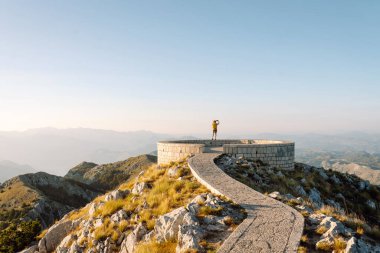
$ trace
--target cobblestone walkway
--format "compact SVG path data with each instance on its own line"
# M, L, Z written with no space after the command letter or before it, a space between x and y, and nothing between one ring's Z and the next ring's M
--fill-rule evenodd
M232 178L223 172L220 168L215 165L214 160L220 154L210 153L199 154L189 159L189 165L195 177L210 190L215 193L225 196L246 209L248 216L235 230L223 244L218 252L223 253L232 252L236 253L263 252L297 252L297 248L303 231L304 219L302 215L290 207L282 203L264 195L241 183Z

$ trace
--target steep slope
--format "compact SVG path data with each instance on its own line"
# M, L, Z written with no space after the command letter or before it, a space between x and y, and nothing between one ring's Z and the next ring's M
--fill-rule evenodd
M24 252L55 252L59 253L76 252L120 252L124 253L141 252L163 253L186 252L214 252L244 218L245 214L242 208L225 199L216 196L208 192L205 187L196 181L191 174L186 161L164 166L152 166L146 171L135 177L115 190L97 198L85 207L71 212L42 234L41 239L37 244Z
M133 175L137 174L142 171L155 164L157 160L156 156L148 155L141 155L136 157L132 157L124 161L100 165L93 163L84 162L71 169L65 176L65 178L74 180L94 187L97 189L105 191L113 189L120 184L124 182Z
M22 165L9 161L3 160L5 161L0 161L0 183L5 181L9 179L18 175L35 172L35 170L30 166L26 165Z
M227 155L223 155L216 162L219 167L232 177L260 192L264 193L293 207L301 213L305 218L304 234L301 239L301 246L298 252L380 252L380 187L363 180L356 176L316 167L300 163L296 163L294 171L284 170L268 165L259 160L255 160L242 158L236 159Z
M53 223L55 220L60 218L69 211L82 206L86 204L102 192L87 185L75 181L52 175L42 172L37 173L21 175L13 178L7 181L1 186L0 199L0 212L2 221L11 221L17 218L22 218L25 220L39 220L43 228Z

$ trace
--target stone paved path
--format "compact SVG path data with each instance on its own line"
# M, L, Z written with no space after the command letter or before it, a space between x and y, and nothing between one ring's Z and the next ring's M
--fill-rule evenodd
M297 248L303 231L304 219L302 215L290 207L282 203L264 195L237 181L226 174L214 163L214 159L221 154L209 153L199 154L189 159L189 165L195 177L210 190L216 194L224 195L225 196L246 209L248 216L235 230L223 244L218 252L223 253L276 252L297 252Z

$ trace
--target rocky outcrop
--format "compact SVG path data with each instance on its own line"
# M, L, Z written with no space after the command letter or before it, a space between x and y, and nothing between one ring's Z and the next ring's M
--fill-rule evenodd
M184 207L180 207L165 215L159 217L154 228L155 233L157 241L160 242L174 240L177 238L179 227L187 211Z
M145 224L143 223L139 223L133 231L133 232L128 235L121 244L120 253L130 253L134 252L135 247L138 242L142 240L143 237L148 231Z
M42 172L22 175L11 179L6 182L3 187L6 186L3 190L5 196L1 201L7 202L6 208L0 207L0 211L15 209L25 209L25 214L20 218L23 220L39 220L43 228L46 228L57 220L61 219L64 215L74 209L85 205L101 193L101 192L83 184L57 176Z
M126 180L135 175L146 169L156 163L157 156L147 155L139 155L141 156L132 157L124 161L100 165L84 162L71 169L65 176L66 178L81 182L88 185L95 187L96 189L100 189L104 192L113 189Z
M65 220L63 221L58 223L54 225L50 228L49 229L43 238L39 241L38 245L38 249L40 253L48 253L54 251L61 242L66 236L67 234L78 226L80 222L80 220L73 221L69 220Z

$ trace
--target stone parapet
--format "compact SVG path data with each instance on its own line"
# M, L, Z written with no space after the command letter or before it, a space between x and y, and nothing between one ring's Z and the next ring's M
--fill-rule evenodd
M279 167L283 169L288 169L290 170L294 168L295 145L294 142L273 140L247 140L249 139L239 140L228 139L226 140L186 140L166 141L162 141L157 144L158 158L158 164L163 164L178 160L197 154L211 152L213 147L218 147L222 148L222 152L237 157L242 157L255 159L259 159L273 166Z

